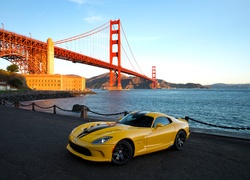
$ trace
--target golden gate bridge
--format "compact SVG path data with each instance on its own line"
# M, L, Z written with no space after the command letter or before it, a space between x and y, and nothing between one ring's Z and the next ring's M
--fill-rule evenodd
M121 73L124 73L145 79L151 82L151 87L156 89L156 67L152 65L152 77L148 77L143 74L133 54L122 26L120 20L110 20L110 21L92 30L76 36L53 42L51 38L48 38L47 42L44 42L12 32L0 28L0 57L9 61L14 64L18 65L20 72L24 74L54 74L54 58L70 61L74 63L80 63L102 68L109 70L110 79L109 88L110 90L115 89L119 90L122 89L121 82ZM120 43L124 40L127 44L127 47L141 73L137 72L130 59L123 43ZM121 62L126 62L123 60L128 60L129 64L132 66L133 70L123 67Z

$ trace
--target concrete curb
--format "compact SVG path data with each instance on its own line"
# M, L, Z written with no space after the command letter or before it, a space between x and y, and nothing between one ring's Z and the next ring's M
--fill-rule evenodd
M190 127L190 131L196 133L205 134L212 135L221 136L233 138L242 139L250 140L250 132L249 134L245 133L243 134L239 132L232 132L220 130L210 129L204 129L192 127Z

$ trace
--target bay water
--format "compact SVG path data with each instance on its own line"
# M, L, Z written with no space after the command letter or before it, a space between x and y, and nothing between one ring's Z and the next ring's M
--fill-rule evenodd
M86 106L93 112L112 116L106 116L88 112L88 116L101 116L105 120L111 118L115 119L123 115L113 115L121 112L128 111L128 112L137 110L146 111L155 111L164 113L178 118L188 116L199 121L220 126L227 126L237 128L250 127L250 89L159 89L155 90L151 89L143 90L129 90L117 91L95 90L93 90L97 94L91 94L72 98L52 99L32 101L42 107L47 107L55 105L66 110L72 110L73 105L77 104ZM202 124L191 120L189 125L192 127L204 129L223 130L233 132L238 132L244 134L250 134L250 130L244 130L226 129ZM80 114L67 111L57 110L57 114L62 114L76 116L80 116ZM53 110L49 109L35 109L39 111L45 111L53 113ZM27 104L31 102L26 102Z

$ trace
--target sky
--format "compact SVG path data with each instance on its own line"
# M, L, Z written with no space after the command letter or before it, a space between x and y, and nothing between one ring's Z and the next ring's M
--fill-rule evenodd
M156 78L161 79L173 83L199 83L203 85L218 83L237 84L250 83L250 0L1 0L0 13L0 27L10 31L46 42L48 38L52 38L53 42L59 40L74 36L91 30L111 20L115 20L120 19L123 28L136 60L143 74L149 77L152 76L152 66L156 66ZM88 78L109 72L108 70L82 64L76 64L63 60L55 59L55 73L64 74L76 74ZM6 60L0 58L0 69L5 69L10 63Z

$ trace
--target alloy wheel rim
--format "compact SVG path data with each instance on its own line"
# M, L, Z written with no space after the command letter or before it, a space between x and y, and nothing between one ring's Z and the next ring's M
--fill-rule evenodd
M181 133L181 135L180 133L177 139L177 143L179 147L182 147L183 146L185 141L185 137L184 134Z
M126 162L129 158L129 156L130 154L128 149L127 146L123 145L118 145L115 149L113 155L113 160L116 162L121 163Z

